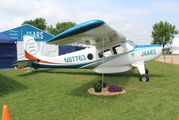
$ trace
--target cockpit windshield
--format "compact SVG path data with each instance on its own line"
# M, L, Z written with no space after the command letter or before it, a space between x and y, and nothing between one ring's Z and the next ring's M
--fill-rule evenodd
M128 50L129 51L133 50L134 49L136 45L133 43L127 40L123 41L121 45L123 46L127 53Z
M135 47L137 45L135 44L134 43L127 40L125 41L131 45L131 46Z

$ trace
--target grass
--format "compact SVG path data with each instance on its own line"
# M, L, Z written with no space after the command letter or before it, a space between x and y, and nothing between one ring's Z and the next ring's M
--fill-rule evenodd
M10 115L12 120L39 120L37 119L46 120L84 120L82 119L91 120L102 120L100 119L111 120L118 119L123 120L127 120L131 119L136 120L174 120L177 118L179 111L179 78L178 80L179 72L179 65L171 65L166 63L154 62L147 63L146 66L149 70L150 81L145 83L146 82L139 82L138 78L139 74L137 70L132 70L124 73L108 75L104 76L106 81L108 85L113 84L117 84L123 87L127 91L124 95L110 96L95 96L88 93L87 90L92 87L93 83L98 80L101 79L101 75L93 72L92 70L74 69L39 69L37 73L27 72L30 70L0 70L0 104L3 108L3 104L7 104L9 109Z

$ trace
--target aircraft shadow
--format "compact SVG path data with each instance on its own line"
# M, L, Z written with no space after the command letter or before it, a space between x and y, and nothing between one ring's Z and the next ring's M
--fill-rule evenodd
M24 74L18 76L25 76L32 75L36 74L43 73L57 74L64 74L68 75L69 74L85 76L89 76L91 75L96 76L98 77L94 79L89 82L88 82L77 88L72 90L71 92L67 93L68 95L73 96L87 96L91 97L88 95L84 95L86 94L90 94L86 91L92 87L93 87L93 82L94 84L97 80L101 80L102 76L101 74L95 73L95 72L82 69L76 70L77 69L62 70L64 69L59 70L55 70L52 68L48 68L50 69L40 69L35 73L32 72L32 69L31 71ZM128 84L129 80L134 80L129 78L133 77L136 78L137 82L139 82L139 72L136 72L136 70L131 70L126 72L114 74L104 74L104 78L107 83L107 87L108 86L112 84L120 85L121 86L125 89L126 85ZM162 77L162 75L158 74L150 74L149 72L149 76L156 77Z
M16 91L20 91L26 89L27 89L27 87L19 83L12 79L5 76L1 74L0 75L0 79L1 77L0 82L0 97L4 95L4 94L8 94Z

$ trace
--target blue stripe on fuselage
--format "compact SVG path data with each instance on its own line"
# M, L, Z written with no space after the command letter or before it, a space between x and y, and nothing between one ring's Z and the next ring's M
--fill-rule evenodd
M66 65L62 64L58 64L60 65L54 64L56 65L48 64L43 64L37 63L29 64L26 66L37 68L80 68L84 66L87 66L84 68L93 68L101 64L102 63L101 60L97 60L97 61L90 62L81 64L76 64L70 65L64 64Z
M152 45L139 45L141 46L136 45L136 46L133 50L133 51L137 51L148 48L150 49L151 48L158 47L162 47L160 45L156 44Z

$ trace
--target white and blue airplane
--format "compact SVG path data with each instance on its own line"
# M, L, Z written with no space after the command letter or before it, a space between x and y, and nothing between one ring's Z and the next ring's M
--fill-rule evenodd
M139 74L140 72L139 80L145 82L149 82L148 70L145 68L144 63L154 60L159 57L162 53L162 47L159 45L147 45L139 46L134 44L129 41L122 35L107 25L104 21L100 20L92 20L75 26L59 34L51 39L47 43L59 45L66 45L72 43L78 43L83 44L87 46L85 49L69 53L55 57L50 57L42 56L35 42L34 38L30 35L23 35L24 44L24 48L25 56L27 60L20 61L16 61L11 65L17 65L22 63L26 63L28 67L29 66L34 68L34 73L39 68L70 68L93 69L94 72L106 74L111 73L117 73L124 72L130 70L134 67L138 68Z

